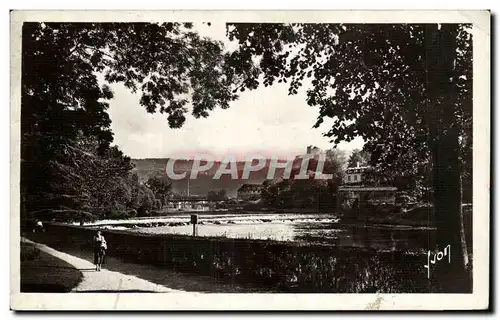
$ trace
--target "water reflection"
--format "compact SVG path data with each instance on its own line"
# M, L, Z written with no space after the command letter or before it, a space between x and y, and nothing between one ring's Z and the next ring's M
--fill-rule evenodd
M423 248L428 248L434 236L434 229L407 226L385 225L367 225L335 223L299 223L293 225L294 233L293 240L327 244L331 244L336 246L363 247L367 247L387 251L419 251Z

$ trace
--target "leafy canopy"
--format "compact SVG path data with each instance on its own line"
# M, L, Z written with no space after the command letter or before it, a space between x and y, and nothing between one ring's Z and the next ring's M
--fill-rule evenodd
M189 23L25 23L23 27L22 46L22 115L21 178L23 209L33 211L41 205L42 194L53 194L53 199L63 194L81 192L85 194L99 176L94 176L107 161L109 152L119 152L109 146L114 138L110 128L111 121L107 112L109 100L114 97L108 83L122 83L132 91L141 93L140 104L150 113L159 112L166 115L169 127L178 128L185 122L187 112L191 112L195 117L206 117L209 111L217 107L227 108L236 95L230 91L234 75L225 66L226 55L221 43L198 35ZM98 148L77 153L79 143L87 139L95 140ZM98 158L87 163L84 171L77 171L86 152ZM65 172L79 175L74 186L66 179ZM130 167L115 173L127 181ZM116 155L118 161L129 161L123 154ZM75 200L71 206L80 207L79 202ZM95 188L105 187L96 183Z
M253 59L259 61L254 70L240 86L253 89L261 83L266 86L278 82L289 83L289 94L297 94L300 86L307 85L307 103L319 109L316 128L327 118L333 119L333 125L325 135L335 143L361 137L366 141L365 150L371 152L373 163L383 163L387 169L394 171L413 171L415 162L425 162L429 160L430 147L442 134L457 127L463 140L462 149L465 155L471 147L470 143L472 126L472 39L469 25L363 24L263 24L233 23L227 25L228 39L239 42L239 47L230 57L241 64L248 63ZM435 50L430 41L448 32L456 41L453 71L439 69L439 61L431 61ZM451 83L451 91L442 81L440 71ZM432 74L429 65L438 65L436 73ZM443 96L452 97L451 107L447 106L448 100Z

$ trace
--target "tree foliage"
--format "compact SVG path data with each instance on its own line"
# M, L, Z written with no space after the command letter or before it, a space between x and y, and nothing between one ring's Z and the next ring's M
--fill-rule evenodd
M116 146L109 148L101 155L98 151L98 143L94 140L81 138L73 144L66 144L64 152L53 158L48 165L49 170L48 175L50 179L50 188L39 194L36 202L38 209L51 209L63 213L67 212L73 213L73 217L63 216L56 214L49 218L69 220L82 220L142 215L155 208L154 197L151 191L144 185L140 184L137 176L131 173L132 165L129 158L125 156Z
M146 181L145 185L151 190L154 195L156 199L160 201L161 206L164 206L166 203L168 195L169 197L172 193L172 181L165 176L155 176L151 177Z
M356 149L352 151L348 161L348 167L365 166L369 164L371 159L371 157L370 153L365 150L362 150Z
M220 189L216 190L213 190L209 191L207 195L207 199L213 201L218 201L227 200L227 191L224 189Z
M96 167L88 166L90 172L93 168L98 172L102 163L110 152L119 152L116 148L110 148L113 137L110 127L111 121L107 112L109 100L114 97L108 83L121 83L134 92L141 92L140 104L150 113L159 112L166 115L167 125L175 129L183 125L188 111L195 117L206 117L209 111L217 107L227 108L236 95L231 92L230 84L233 75L224 68L225 56L222 43L198 36L190 23L32 23L24 23L22 32L21 153L21 188L23 211L35 211L42 206L40 195L45 192L65 194L79 191L60 175L52 174L54 166L69 172L77 171L80 159L87 157L83 153L75 151L80 140L88 138L96 139L98 146L95 160ZM103 188L90 179L78 187L86 195L91 188ZM151 200L149 192L135 186L135 192L139 192L144 199Z
M266 180L263 184L263 189L261 192L261 197L266 205L277 208L302 208L333 209L336 203L335 195L339 186L343 184L345 161L344 155L339 150L328 150L325 154L327 155L321 171L324 174L329 174L333 176L329 179L316 179L316 172L320 170L318 166L319 162L319 156L309 159L306 171L307 179L299 179L301 168L299 167L292 169L289 179L278 178L273 180Z
M270 85L276 82L289 82L289 94L296 94L299 87L305 84L310 86L307 90L307 104L318 108L319 113L315 128L327 118L333 119L333 124L326 134L335 143L361 137L366 141L365 150L371 152L375 161L392 167L402 155L407 159L420 160L429 155L432 142L444 130L459 126L461 136L470 138L472 125L472 39L467 25L444 25L438 30L438 25L388 24L257 24L228 24L228 37L240 44L239 49L232 53L233 59L248 62L251 58L259 60L251 79L247 81L257 85L247 86L251 89L259 84ZM456 40L456 52L455 67L450 75L453 90L446 93L453 97L452 114L445 112L441 101L431 101L426 64L429 51L429 39L443 32L452 33ZM398 165L399 171L413 166Z

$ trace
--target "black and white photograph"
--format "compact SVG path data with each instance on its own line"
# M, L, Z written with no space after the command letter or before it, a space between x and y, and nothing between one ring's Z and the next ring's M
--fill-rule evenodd
M205 309L312 310L485 309L489 304L490 248L490 11L362 12L348 16L343 12L145 11L141 12L99 11L11 11L11 308L20 310L119 309L184 310Z

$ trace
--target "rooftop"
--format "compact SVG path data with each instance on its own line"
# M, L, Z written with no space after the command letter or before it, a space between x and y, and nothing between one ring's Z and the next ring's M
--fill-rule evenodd
M236 191L240 192L257 191L261 189L262 187L262 185L260 184L244 184Z
M349 167L345 170L348 171L363 170L369 169L371 167L367 166L361 166L357 167Z
M382 187L375 187L357 186L341 186L343 187L339 187L339 191L355 191L362 192L381 191L395 191L398 189L395 187L386 187L388 186Z

